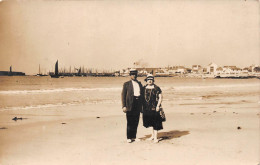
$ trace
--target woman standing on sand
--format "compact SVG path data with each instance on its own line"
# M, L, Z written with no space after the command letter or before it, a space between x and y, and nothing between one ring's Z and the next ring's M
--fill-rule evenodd
M144 99L143 118L143 126L147 128L150 127L152 127L152 136L148 139L150 140L154 140L154 143L158 143L159 141L157 135L159 130L163 129L162 122L160 115L160 109L162 101L162 92L159 86L155 85L154 82L154 76L150 74L148 74L146 79L144 80L148 83L144 86Z

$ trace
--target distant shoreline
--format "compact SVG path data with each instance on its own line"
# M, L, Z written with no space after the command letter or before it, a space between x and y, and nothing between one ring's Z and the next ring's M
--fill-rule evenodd
M195 77L191 76L156 76L154 77L161 78L165 78L182 79L260 79L260 77L256 76L251 76L235 77L231 77L233 76L227 77L218 77L220 76L212 77L202 77L196 76L198 77L194 76ZM106 78L109 77L113 78L111 77L118 78L126 78L129 76L61 76L58 78L69 78L67 77L74 78L78 78L83 77L81 78L94 77L102 77ZM0 77L47 77L51 78L51 76L49 75L44 76L30 75L12 75L14 76L1 75ZM144 76L137 76L140 77L146 77Z

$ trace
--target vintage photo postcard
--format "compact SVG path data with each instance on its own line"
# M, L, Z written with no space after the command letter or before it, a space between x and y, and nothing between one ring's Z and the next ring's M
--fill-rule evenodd
M259 0L0 0L0 165L162 165L260 165L260 28Z

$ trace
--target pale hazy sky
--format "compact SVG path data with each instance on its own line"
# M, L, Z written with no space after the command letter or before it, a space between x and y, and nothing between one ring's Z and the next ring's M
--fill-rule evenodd
M134 62L141 60L146 66L155 67L182 65L189 67L194 64L199 64L205 66L213 61L220 66L227 65L236 65L240 67L248 66L252 64L259 64L260 45L259 38L259 0L207 0L145 1L116 0L92 1L56 1L52 0L46 1L4 1L0 3L0 70L8 70L10 65L13 65L13 70L33 74L38 72L38 66L48 71L54 68L54 63L58 59L61 67L85 66L85 68L108 68L116 69L132 67Z

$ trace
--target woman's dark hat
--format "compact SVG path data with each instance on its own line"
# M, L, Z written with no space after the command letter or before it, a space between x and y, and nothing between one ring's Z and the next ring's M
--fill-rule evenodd
M152 80L154 81L154 76L152 74L148 74L146 79L145 80L145 81Z
M133 75L137 75L138 71L135 69L130 69L130 73L128 74Z

